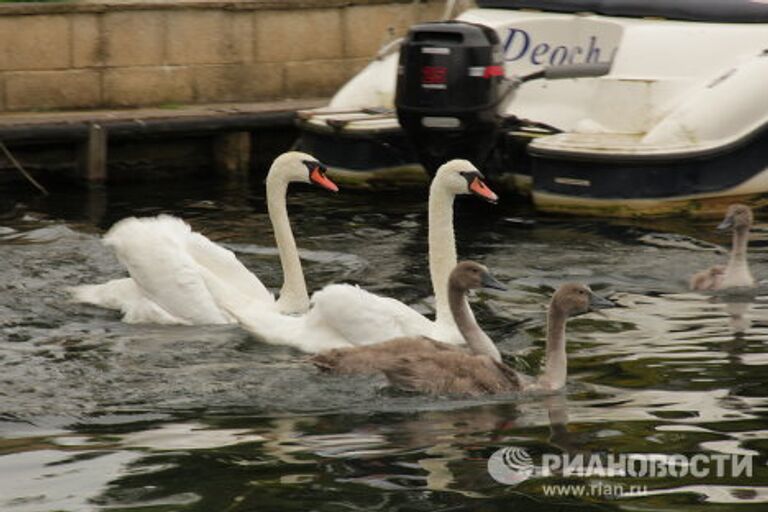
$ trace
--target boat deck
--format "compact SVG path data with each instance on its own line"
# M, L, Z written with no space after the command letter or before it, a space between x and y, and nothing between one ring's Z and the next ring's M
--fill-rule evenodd
M677 153L697 148L692 144L651 144L643 142L646 133L563 133L537 139L531 142L530 149L532 154L537 155L555 153L566 153L570 155L586 154L592 159L603 157L633 157L652 158L656 156L668 156L673 153Z

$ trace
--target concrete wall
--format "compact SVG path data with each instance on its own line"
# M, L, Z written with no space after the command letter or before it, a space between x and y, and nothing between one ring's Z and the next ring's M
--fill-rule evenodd
M328 96L366 64L390 33L400 35L416 21L439 19L445 1L373 0L247 0L243 1L20 4L0 4L0 111L133 107L150 105L253 101L289 97Z

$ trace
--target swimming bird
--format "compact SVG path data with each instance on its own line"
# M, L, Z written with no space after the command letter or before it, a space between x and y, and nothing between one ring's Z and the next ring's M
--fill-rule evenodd
M561 286L553 296L548 313L545 365L539 376L534 378L523 375L501 362L496 348L474 319L466 295L469 290L483 287L504 288L490 274L486 267L474 262L465 261L458 264L452 272L449 281L449 304L456 323L469 348L469 351L424 337L408 337L395 339L373 346L333 350L316 355L310 360L321 370L337 373L358 373L383 372L391 384L402 389L432 394L478 395L531 390L557 390L565 385L567 370L565 327L568 318L591 310L615 306L612 302L598 296L583 284L571 283Z
M245 329L266 342L291 346L307 352L317 352L328 349L379 343L396 337L425 335L447 343L463 344L464 340L453 321L448 302L448 277L457 261L453 220L454 196L462 194L473 194L494 203L498 197L488 188L480 171L466 160L451 160L440 167L430 187L428 210L429 265L436 305L436 316L434 322L409 306L395 299L376 295L356 286L345 284L331 284L312 295L312 306L307 314L299 317L276 314L268 310L228 308Z
M237 321L221 304L243 311L256 308L289 314L306 312L309 307L309 299L299 256L288 218L286 200L288 185L293 182L310 183L335 192L339 189L326 175L326 168L309 154L291 151L278 156L270 167L266 181L267 204L283 271L284 282L277 300L253 273L246 268L233 253L192 230L184 220L167 215L143 218L130 217L117 222L104 236L104 244L112 248L131 276L98 285L83 285L70 289L76 301L122 311L123 321L131 323L196 324L223 324ZM216 294L211 292L215 283Z
M434 322L397 300L378 296L351 285L330 285L313 295L313 308L305 316L292 316L304 309L308 301L305 282L285 207L285 192L291 175L283 170L291 160L287 155L278 158L272 166L267 181L268 203L286 281L277 302L261 284L236 258L234 254L195 232L180 220L171 218L129 219L115 226L105 238L134 277L109 282L103 285L88 285L75 288L74 293L77 300L124 311L124 321L192 324L240 322L246 329L264 341L292 346L304 351L313 352L335 347L377 342L403 335L429 334L447 342L464 343L447 308L447 275L457 259L453 226L453 201L457 194L474 194L492 202L498 198L485 184L482 174L466 160L453 160L440 168L430 187L429 212L429 259L437 312ZM304 173L296 181L307 180ZM153 251L146 251L146 240ZM318 177L327 179L322 171Z
M717 265L693 275L690 280L690 288L695 291L710 291L738 287L752 287L756 285L748 265L747 256L749 232L753 222L753 213L750 207L742 204L731 204L728 209L725 218L716 228L721 231L732 231L733 235L730 256L727 265Z

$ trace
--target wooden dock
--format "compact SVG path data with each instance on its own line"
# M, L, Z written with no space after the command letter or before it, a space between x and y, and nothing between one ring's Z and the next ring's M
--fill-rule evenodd
M0 141L14 153L19 152L19 161L38 171L50 170L58 166L69 164L75 169L78 177L90 184L102 183L110 178L111 148L116 144L125 144L134 141L151 141L153 145L161 146L164 140L179 140L188 139L199 146L203 140L209 146L214 169L227 173L242 173L252 168L253 140L255 134L278 130L293 129L296 111L326 104L328 99L306 99L256 103L234 103L123 110L100 110L96 111L8 113L0 115ZM151 165L153 156L151 151L143 151L135 157ZM47 148L58 148L58 157L52 154L48 159L41 157ZM46 165L53 159L65 160L71 157L76 161ZM0 157L0 167L10 167L7 158Z

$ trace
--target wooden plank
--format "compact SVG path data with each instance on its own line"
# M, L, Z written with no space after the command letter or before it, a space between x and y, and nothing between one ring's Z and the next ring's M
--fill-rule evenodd
M107 178L107 149L108 141L107 130L97 123L93 123L89 126L88 137L81 147L81 156L80 160L81 174L88 184L99 184L105 182Z
M251 136L250 132L244 132L231 132L218 135L214 138L214 161L217 172L229 175L243 175L249 172L251 164Z

